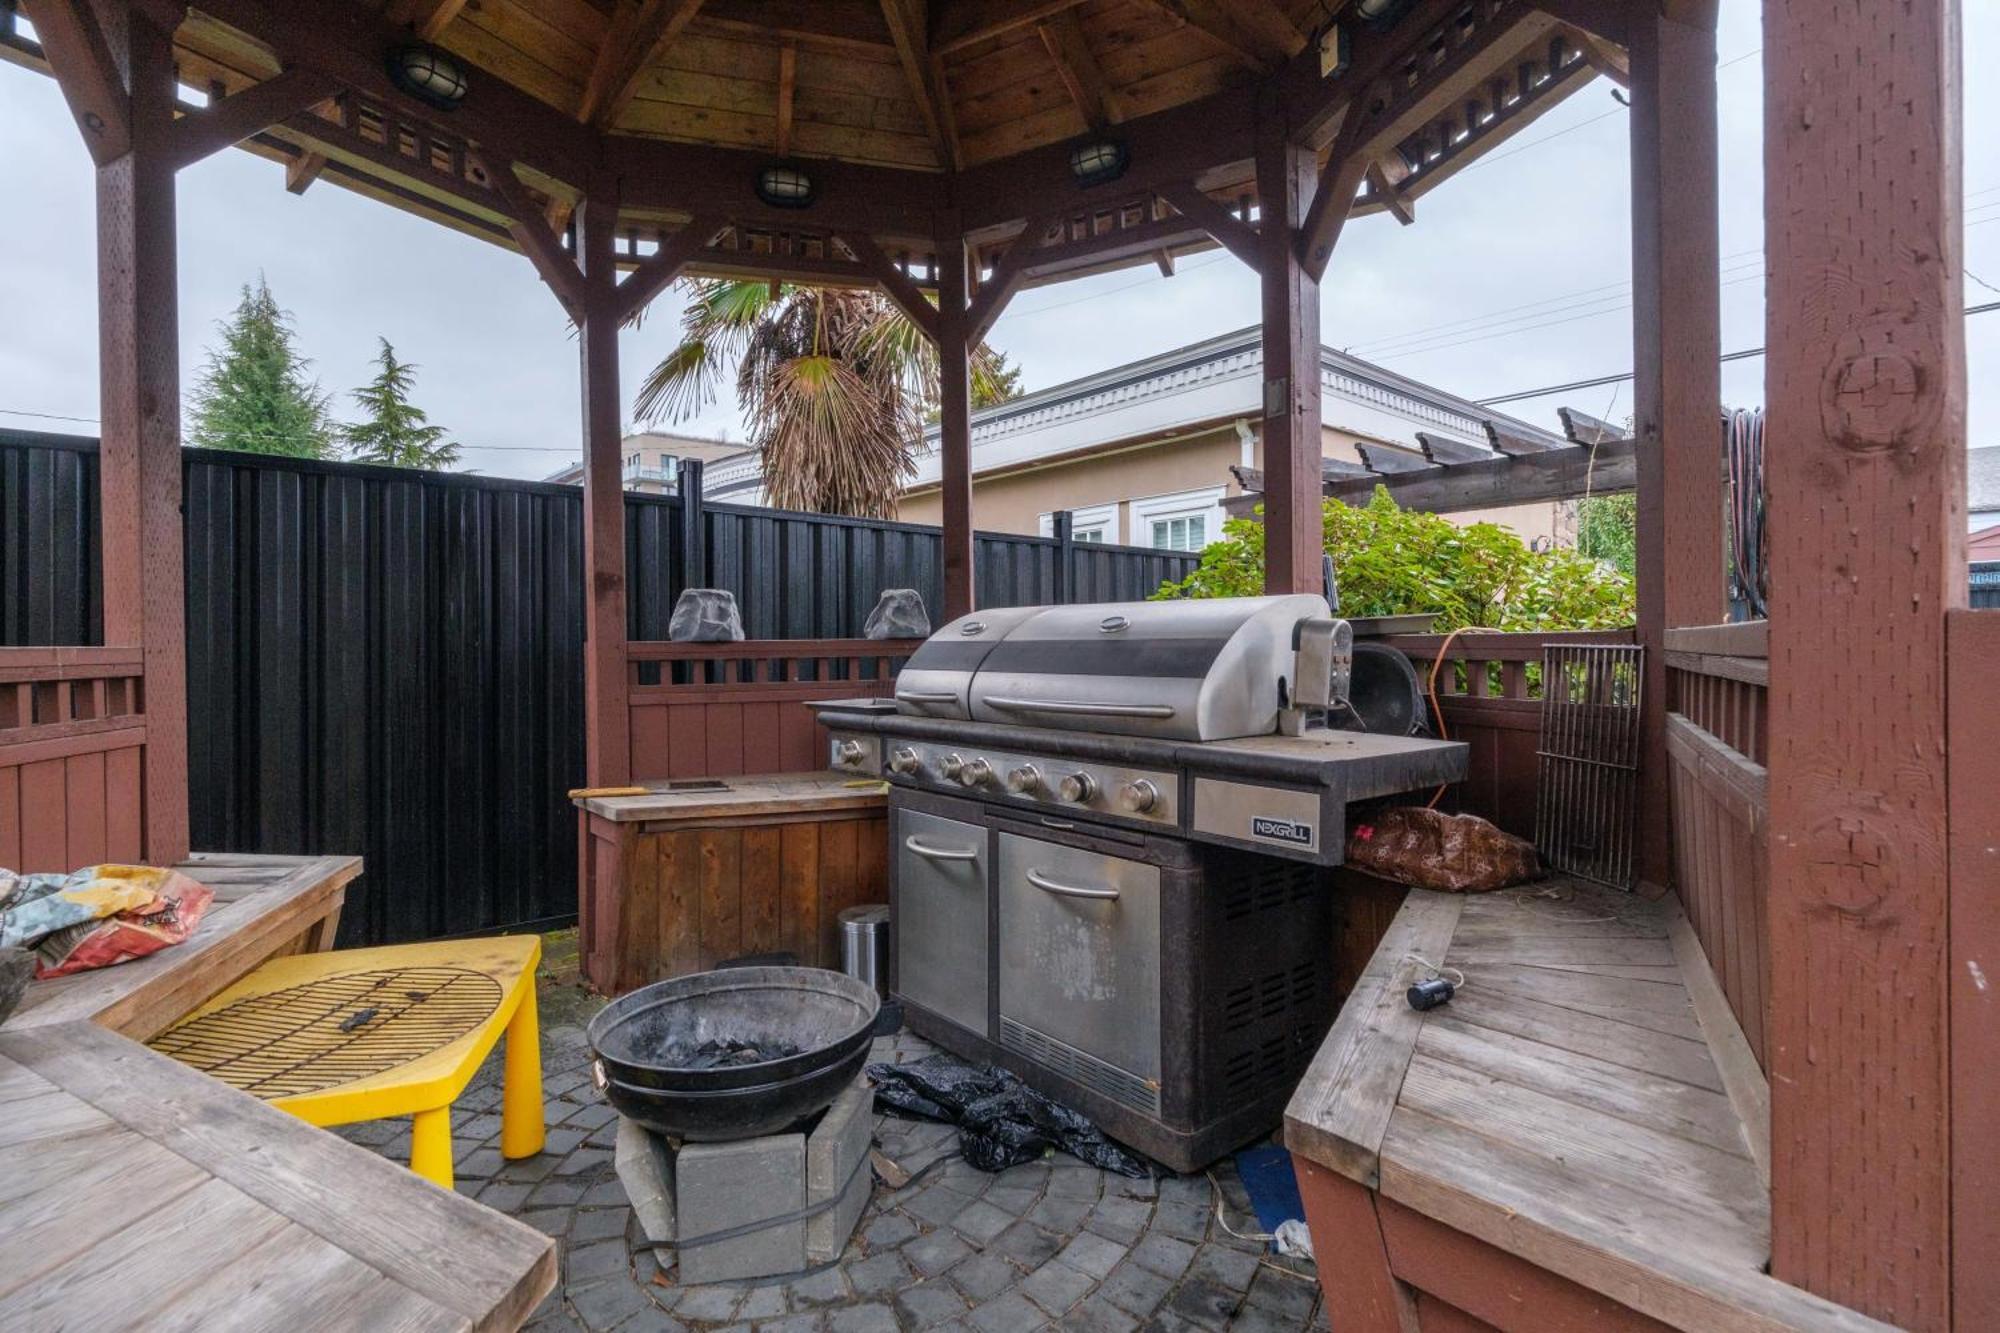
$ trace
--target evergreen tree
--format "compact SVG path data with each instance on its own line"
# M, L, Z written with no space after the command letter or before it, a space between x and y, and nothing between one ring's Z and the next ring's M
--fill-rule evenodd
M971 395L971 406L976 409L991 407L1018 397L1023 393L1020 368L1013 364L1005 352L994 348L991 362L982 373L972 376Z
M416 365L398 361L389 340L380 337L379 374L368 384L351 394L366 415L362 421L343 427L341 433L351 457L357 461L424 469L446 469L457 463L461 451L457 444L445 439L446 429L428 422L425 412L408 402Z
M191 404L190 442L202 447L313 458L328 456L333 450L336 430L327 412L328 397L304 374L309 363L294 350L290 314L279 307L261 274L254 288L246 284L234 316L220 323L221 349L211 348Z

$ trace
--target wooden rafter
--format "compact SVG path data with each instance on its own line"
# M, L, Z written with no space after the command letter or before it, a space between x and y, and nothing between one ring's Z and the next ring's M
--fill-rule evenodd
M1044 20L1058 13L1078 7L1085 0L948 0L942 7L930 50L936 56L947 55Z
M466 6L467 0L393 0L385 11L385 17L391 22L410 29L426 41L435 41Z
M1620 0L1534 0L1534 7L1572 27L1594 35L1621 49L1628 46L1632 7Z
M1518 456L1554 451L1562 447L1539 434L1529 434L1504 421L1489 418L1484 424L1489 443L1496 452L1509 455Z
M172 153L176 166L185 166L261 132L333 96L341 87L330 77L312 69L293 68L217 101L204 111L181 116L172 129Z
M641 261L618 286L613 297L613 316L619 324L629 323L668 285L680 275L690 261L705 250L727 221L715 215L692 218L681 230L662 240L654 254Z
M870 236L858 232L844 235L841 239L865 269L871 273L897 307L935 343L939 335L939 317L937 308L902 268L891 259Z
M92 6L60 0L33 0L27 11L47 60L95 163L102 166L128 152L131 141L128 100L123 82Z
M967 315L968 341L975 344L983 338L1013 294L1028 275L1029 264L1042 253L1042 239L1054 224L1054 217L1044 215L1031 218L1011 244L969 302Z
M1434 464L1450 464L1488 460L1493 456L1489 451L1427 432L1419 431L1416 437L1423 456Z
M1368 196L1371 202L1379 202L1406 227L1417 220L1417 207L1415 199L1405 199L1395 188L1409 177L1410 171L1401 158L1392 153L1368 163Z
M1094 131L1119 122L1124 118L1118 100L1089 46L1076 11L1066 10L1035 26L1037 33L1055 65L1060 78L1088 128Z
M1579 49L1591 66L1621 87L1629 89L1631 85L1630 62L1627 51L1592 32L1564 24L1561 30L1568 41Z
M707 0L697 21L701 29L724 31L765 40L792 40L825 48L890 47L893 41L878 0Z
M790 154L794 121L797 71L798 48L795 39L785 38L780 43L779 76L776 105L776 127L775 144L781 158Z
M942 99L930 59L930 39L927 8L922 0L881 0L882 13L890 31L909 90L922 116L941 163L956 168L963 164L957 160L953 135L947 133L947 120L942 108Z
M504 158L483 159L486 178L505 209L508 231L574 320L581 324L588 300L588 290L583 271L548 224L544 205L533 198Z
M1307 38L1271 0L1145 0L1152 8L1198 32L1217 48L1247 66L1262 71L1272 70L1305 49Z
M1623 436L1594 446L1551 446L1537 453L1499 456L1468 451L1467 456L1448 460L1437 454L1429 464L1399 450L1360 445L1368 469L1335 470L1323 463L1323 495L1350 504L1365 504L1380 485L1403 507L1441 514L1634 491L1637 478L1635 442ZM1262 502L1263 473L1246 468L1237 473L1246 493L1224 499L1224 511L1233 516L1248 515Z
M1257 227L1239 218L1190 181L1162 186L1158 194L1180 213L1208 233L1212 238L1253 269L1259 266Z
M606 35L597 52L578 105L577 120L601 129L611 126L631 100L644 73L701 9L702 0L638 0L637 4L621 3L606 31Z

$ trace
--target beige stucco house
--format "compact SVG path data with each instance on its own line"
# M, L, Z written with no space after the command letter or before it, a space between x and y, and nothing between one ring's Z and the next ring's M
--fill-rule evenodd
M1259 329L1251 327L1023 396L973 416L974 523L981 530L1047 535L1057 510L1071 510L1076 539L1195 550L1220 536L1223 498L1243 490L1231 468L1262 469ZM1358 445L1404 450L1421 461L1417 432L1485 449L1484 420L1499 420L1517 432L1562 444L1558 436L1330 348L1321 348L1324 456L1359 463ZM1453 514L1454 522L1501 522L1532 543L1565 543L1575 536L1572 505L1540 503L1499 510ZM938 434L932 429L917 454L917 473L899 506L899 519L928 524L940 522Z
M622 441L623 481L625 490L667 495L675 489L678 464L683 459L704 462L703 494L715 495L717 470L748 457L754 470L757 451L744 443L646 430L628 435ZM544 479L549 482L561 484L581 484L584 465L578 460ZM734 495L719 498L740 500Z

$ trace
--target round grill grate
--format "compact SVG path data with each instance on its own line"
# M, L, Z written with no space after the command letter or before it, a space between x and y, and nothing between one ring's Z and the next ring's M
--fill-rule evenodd
M250 996L194 1018L152 1040L153 1048L267 1101L306 1094L376 1076L441 1049L490 1019L503 997L502 985L484 973L455 967L431 966L381 969L331 976L269 994Z

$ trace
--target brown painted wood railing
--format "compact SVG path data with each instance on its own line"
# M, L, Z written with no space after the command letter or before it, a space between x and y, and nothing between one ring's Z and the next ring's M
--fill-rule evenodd
M1755 622L1667 630L1665 639L1668 688L1667 738L1675 882L1681 901L1709 962L1760 1064L1765 1062L1769 960L1767 900L1767 728L1765 695L1768 678L1767 623Z
M819 699L888 697L897 671L922 640L833 639L829 640L750 640L722 643L635 642L627 645L631 770L635 780L801 771L825 767L824 733L804 704Z
M47 648L0 648L0 867L30 871L57 871L105 861L137 861L142 855L143 766L146 735L140 649L118 647L55 647Z
M1521 837L1534 837L1539 764L1538 749L1541 713L1539 669L1545 647L1552 643L1631 644L1635 638L1631 629L1600 631L1513 633L1465 632L1452 639L1435 685L1447 735L1471 745L1468 777L1449 796L1460 810L1484 817ZM1408 655L1422 685L1427 683L1447 639L1446 635L1399 635L1380 640Z

